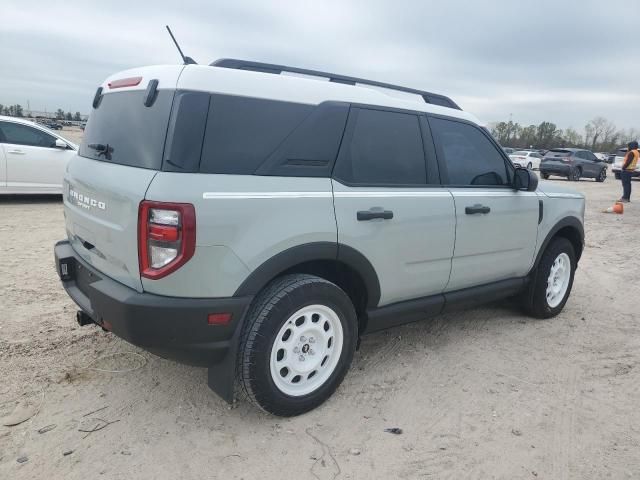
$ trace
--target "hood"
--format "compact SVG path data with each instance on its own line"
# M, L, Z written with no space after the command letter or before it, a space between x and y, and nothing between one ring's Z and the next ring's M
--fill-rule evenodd
M555 184L554 182L540 182L537 190L542 193L549 197L554 198L576 198L583 199L586 197L582 193L570 188Z

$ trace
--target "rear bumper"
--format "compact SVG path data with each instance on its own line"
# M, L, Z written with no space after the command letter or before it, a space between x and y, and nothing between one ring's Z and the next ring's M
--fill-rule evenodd
M568 176L571 172L572 166L568 164L550 163L541 163L539 168L540 172L544 174L548 174L564 176Z
M80 258L66 240L55 244L56 269L67 293L81 309L97 324L129 342L158 355L191 365L210 366L223 361L230 349L236 329L240 324L253 297L216 298L212 299L168 297L138 292L104 275ZM209 313L232 313L231 322L226 326L208 325L207 318Z

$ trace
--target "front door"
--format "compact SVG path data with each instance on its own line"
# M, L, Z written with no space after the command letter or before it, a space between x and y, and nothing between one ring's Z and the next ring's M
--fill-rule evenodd
M439 185L432 145L428 145L426 156L422 136L425 124L423 118L410 113L353 107L350 112L345 134L334 171L333 188L339 243L357 249L371 262L377 274L381 291L380 306L397 302L441 293L448 282L455 236L455 216L453 195Z
M539 214L539 203L537 193L516 191L511 188L512 168L497 146L484 131L472 124L451 119L431 117L429 121L432 130L441 171L455 202L457 226L451 277L446 290L452 291L506 279L526 276L531 267L536 246Z

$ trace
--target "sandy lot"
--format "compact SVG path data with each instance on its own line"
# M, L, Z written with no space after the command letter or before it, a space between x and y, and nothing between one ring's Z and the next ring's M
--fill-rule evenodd
M75 307L63 292L55 273L52 254L53 243L65 236L60 198L35 199L31 198L0 199L0 416L8 414L19 404L32 405L38 414L16 427L0 426L0 478L136 479L175 478L316 478L320 479L401 478L530 478L563 479L640 478L640 318L638 311L639 282L640 206L631 203L623 216L599 213L620 195L619 183L611 178L601 185L586 179L575 186L587 194L587 244L569 303L559 317L544 322L527 318L508 302L421 322L365 337L346 380L333 398L316 411L294 419L280 419L263 414L241 401L232 409L206 387L206 370L179 365L144 352L95 327L77 327L74 317ZM387 427L401 427L401 436L384 432ZM635 182L636 197L640 203L640 182Z

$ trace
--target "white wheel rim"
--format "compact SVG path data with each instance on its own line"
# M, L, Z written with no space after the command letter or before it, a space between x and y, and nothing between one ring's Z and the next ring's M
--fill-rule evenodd
M563 301L569 285L571 273L571 264L569 256L565 253L561 253L555 259L551 267L547 283L546 295L547 303L552 308L556 307Z
M340 359L343 343L343 331L341 322L335 311L325 305L310 305L297 311L287 319L276 336L272 347L270 359L270 371L272 379L279 390L287 395L294 396L301 396L309 394L321 387L333 373Z

